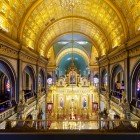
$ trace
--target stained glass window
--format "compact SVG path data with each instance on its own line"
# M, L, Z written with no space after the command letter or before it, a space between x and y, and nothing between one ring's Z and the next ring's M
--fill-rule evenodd
M9 91L10 91L10 86L11 88L10 82L11 81L7 80L6 85L6 90Z

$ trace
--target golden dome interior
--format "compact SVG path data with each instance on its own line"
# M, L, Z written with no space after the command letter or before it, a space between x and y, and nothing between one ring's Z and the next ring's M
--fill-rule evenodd
M125 43L129 39L133 38L139 34L140 34L140 0L83 0L79 0L79 3L74 6L73 12L69 11L64 7L62 7L59 0L0 0L0 27L6 34L22 44L26 47L29 47L40 53L41 55L46 57L50 47L52 46L54 41L60 36L65 34L69 32L75 32L83 34L87 36L91 40L93 44L96 48L99 55L104 55L113 48L118 47ZM74 26L72 28L72 19Z

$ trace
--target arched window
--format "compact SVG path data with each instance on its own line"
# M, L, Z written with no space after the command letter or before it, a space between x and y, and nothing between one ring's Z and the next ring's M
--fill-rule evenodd
M99 83L99 76L100 75L96 74L93 76L93 80L94 86L96 86L97 87Z
M108 80L107 75L108 77L106 69L104 69L101 74L101 89L102 91L106 91L108 83L107 80Z
M25 97L25 101L26 100L30 98L35 95L35 74L33 68L30 66L26 66L23 72L23 89Z
M140 61L134 69L132 73L131 86L131 96L132 94L131 99L131 104L139 108L140 108Z
M38 80L38 84L39 90L43 91L45 88L45 75L43 70L41 68L40 70Z
M122 99L122 93L125 89L124 77L124 73L122 67L119 65L115 66L112 70L111 85L111 94L116 97L120 99L121 97Z
M9 63L5 61L0 59L0 112L5 110L13 105L16 105L12 103L16 102L15 99L15 88L16 90L15 85L16 87L15 82L15 73L11 65L10 67L10 64L7 64Z
M32 67L28 66L26 66L23 72L23 89L26 90L35 90L35 80L34 71Z
M52 85L52 81L53 83L52 78L52 77L48 72L47 75L47 83L48 85Z
M121 88L121 84L123 83L124 85L124 76L122 67L120 65L116 65L118 66L115 66L112 70L111 86L111 90L120 92Z

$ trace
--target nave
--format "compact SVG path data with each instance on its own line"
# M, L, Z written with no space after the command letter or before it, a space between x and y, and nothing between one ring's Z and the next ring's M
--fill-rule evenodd
M140 132L140 0L0 0L0 132L3 131L44 131L63 130L66 132L69 130L80 131L89 130L107 132Z

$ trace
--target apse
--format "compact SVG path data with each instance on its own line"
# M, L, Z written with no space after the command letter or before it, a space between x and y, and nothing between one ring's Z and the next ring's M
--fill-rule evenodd
M72 62L72 57L73 59L73 61L75 66L81 75L82 76L88 76L88 72L87 63L83 57L78 54L75 53L71 54L73 53L69 53L63 57L60 61L58 65L59 71L59 76L61 76L65 75L67 71L70 67Z

